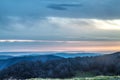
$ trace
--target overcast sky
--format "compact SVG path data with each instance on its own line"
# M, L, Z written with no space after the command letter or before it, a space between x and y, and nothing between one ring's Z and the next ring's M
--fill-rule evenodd
M120 0L18 0L0 0L0 51L54 51L61 51L63 50L68 51L99 51L116 51L120 50Z

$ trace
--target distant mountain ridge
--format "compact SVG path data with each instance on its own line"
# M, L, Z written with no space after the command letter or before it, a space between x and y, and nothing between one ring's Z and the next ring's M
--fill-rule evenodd
M4 69L0 71L0 79L8 78L13 77L11 78L21 79L38 78L68 78L75 77L76 74L81 72L84 73L88 72L95 75L95 76L102 75L110 76L113 75L120 75L120 52L115 52L117 53L103 55L99 56L89 57L83 57L67 58L53 59L43 63L44 62L34 61L24 61L20 62L8 67L9 68Z
M7 52L0 52L0 70L5 69L3 68L7 68L7 67L20 62L27 61L36 61L41 60L39 61L46 62L47 61L61 59L68 58L83 57L90 57L99 56L103 54L93 53L69 53L65 52L57 53L41 54L38 53L36 54L33 52L29 54L28 52L22 52L24 53L20 52L12 52L14 53L10 52L11 53ZM16 56L11 56L14 55L17 54ZM23 55L20 55L21 54Z
M66 58L70 58L71 56L71 58L76 57L87 57L85 56L89 57L94 56L104 55L100 53L94 53L80 52L73 52L75 53L71 52L0 52L0 57L1 55L5 56L9 56L7 55L12 56L23 56L36 55L53 55L62 57Z
M96 53L57 53L55 54L54 55L66 58L70 58L81 57L89 57L100 56L104 54Z
M62 57L51 55L36 55L38 56L34 55L29 55L31 56L23 56L10 58L6 59L0 60L0 70L1 70L8 67L8 66L12 66L11 65L25 61L39 61L44 62L52 60L54 60L65 59Z
M5 55L0 55L0 60L6 59L13 58L13 56Z

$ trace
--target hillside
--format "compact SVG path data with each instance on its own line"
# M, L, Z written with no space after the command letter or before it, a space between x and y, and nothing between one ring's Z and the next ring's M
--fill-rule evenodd
M32 56L31 54L30 56L26 56L14 57L6 59L1 59L0 62L0 70L1 70L10 66L14 64L26 61L38 61L45 62L51 60L55 60L64 59L62 57L51 55L34 55Z
M42 62L46 62L46 61L54 59L52 60L56 59L54 60L59 59L68 58L83 57L87 57L88 56L89 57L94 56L98 56L103 54L93 53L69 53L65 52L57 53L58 52L54 53L47 53L33 52L0 52L0 70L5 69L3 68L7 68L7 67L20 62L27 61L34 61L41 60Z
M0 79L8 78L12 77L13 78L21 79L36 78L71 78L76 76L83 76L84 74L88 74L88 73L93 76L105 75L106 76L116 75L120 75L120 52L117 52L117 53L105 55L93 57L81 57L71 58L67 58L56 60L51 60L44 63L40 61L26 61L15 64L11 66L6 69L2 70L0 73ZM88 76L90 75L85 75Z

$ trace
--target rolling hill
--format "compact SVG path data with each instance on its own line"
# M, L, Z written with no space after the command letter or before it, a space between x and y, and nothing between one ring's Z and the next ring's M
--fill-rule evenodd
M50 58L48 62L46 59L46 62L42 61L34 60L35 59L35 58L32 58L33 60L28 61L22 61L18 63L12 65L7 68L0 71L0 79L4 79L5 78L9 79L11 77L17 79L21 79L38 78L71 78L76 76L89 76L88 73L91 75L95 76L106 75L104 76L109 76L120 75L120 52L119 52L112 54L108 54L99 56L91 57L83 57L67 58L60 58L62 57L55 59L57 58L51 60ZM36 56L36 60L37 58Z
M56 60L63 59L62 57L51 55L31 55L27 56L22 56L16 57L5 59L1 59L0 62L0 70L5 69L3 68L7 68L7 67L20 62L29 61L40 61L44 62L52 60Z

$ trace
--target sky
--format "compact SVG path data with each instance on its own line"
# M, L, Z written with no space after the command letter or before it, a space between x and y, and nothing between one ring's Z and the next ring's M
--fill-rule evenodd
M97 52L102 51L120 51L120 0L18 0L0 0L0 52L12 52L12 51L16 52L35 51L85 51L89 52L93 51Z

